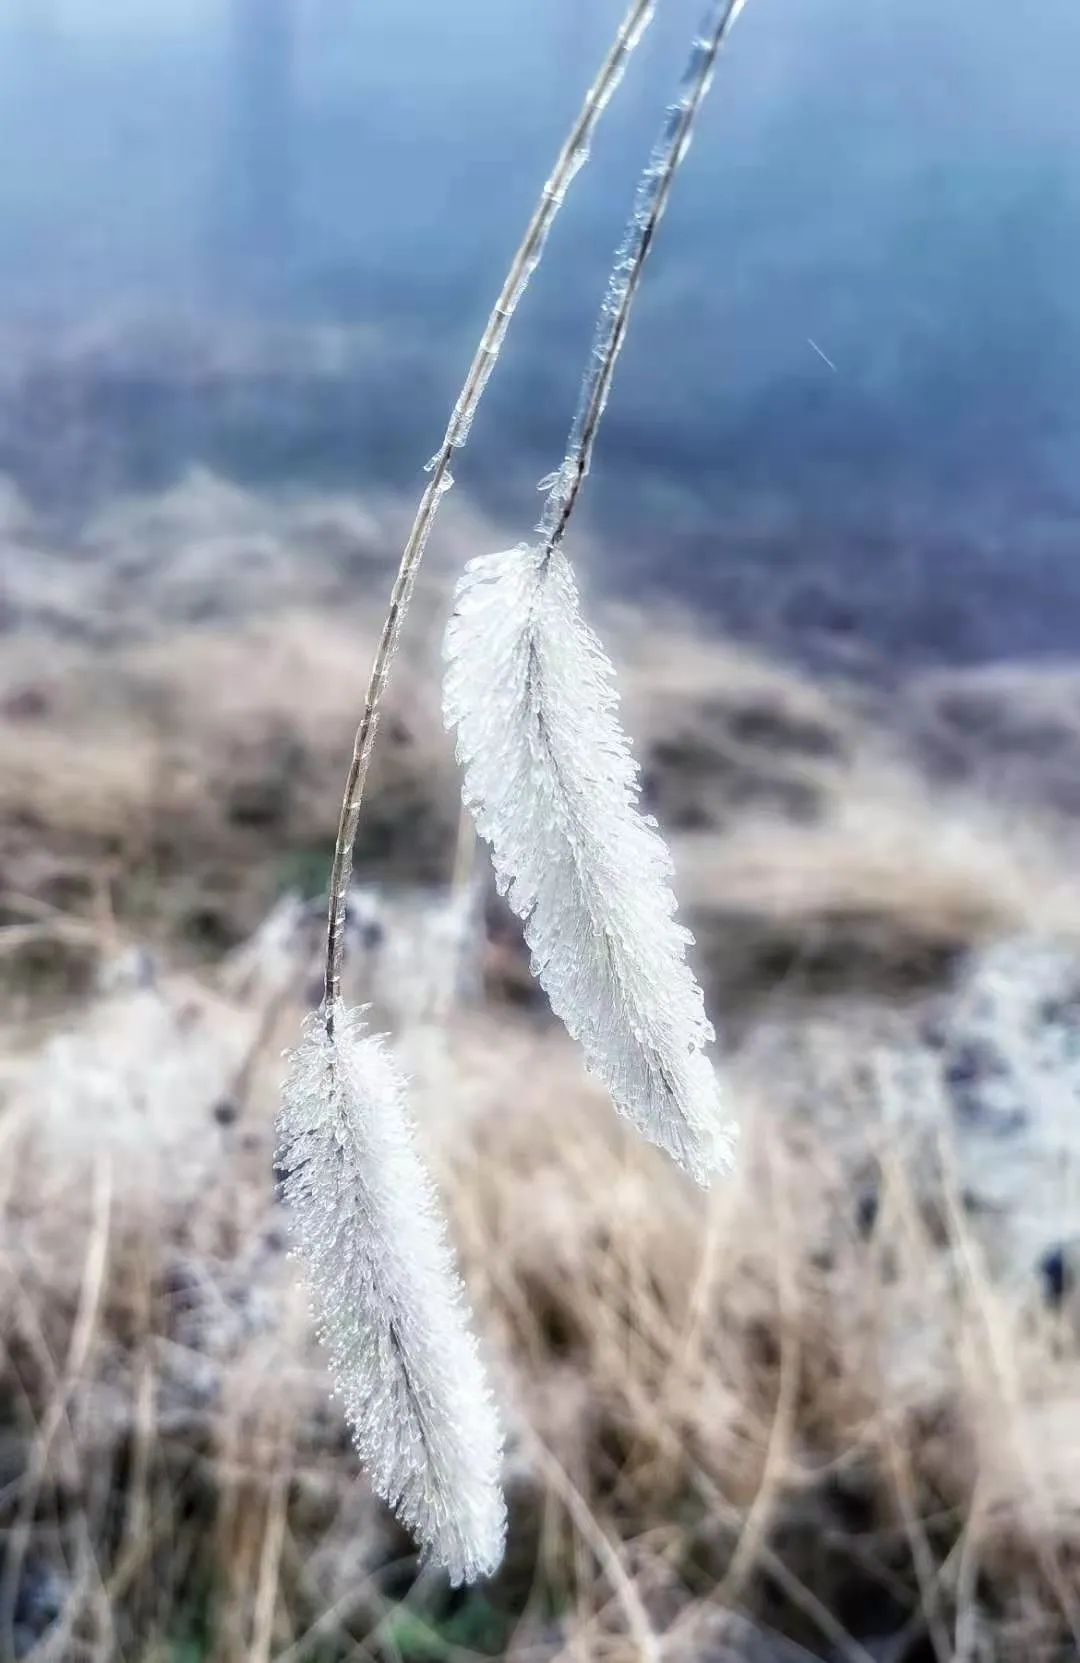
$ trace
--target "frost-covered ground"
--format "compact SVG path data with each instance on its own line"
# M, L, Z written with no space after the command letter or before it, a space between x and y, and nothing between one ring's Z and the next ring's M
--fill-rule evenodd
M668 616L605 603L604 633L619 664L650 801L671 836L744 1148L736 1176L705 1201L662 1160L630 1140L535 997L514 933L459 832L452 761L437 719L436 652L449 584L465 557L509 540L458 502L426 575L387 713L364 833L350 957L355 986L400 1044L510 1424L511 1547L492 1588L451 1599L371 1499L326 1392L275 1188L273 1120L281 1053L318 988L318 901L373 630L402 528L397 503L247 493L202 472L158 497L116 500L63 529L7 490L2 500L4 654L0 676L0 1141L0 1655L103 1659L678 1658L757 1663L1070 1658L1080 1635L1075 1573L1080 1465L1076 1084L1080 1076L1080 910L1073 880L1080 674L1068 663L818 681Z

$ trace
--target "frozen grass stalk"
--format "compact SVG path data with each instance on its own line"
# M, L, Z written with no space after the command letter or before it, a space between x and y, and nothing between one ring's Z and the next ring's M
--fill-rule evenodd
M617 359L624 341L633 301L679 165L687 154L697 113L708 91L719 50L745 4L745 0L714 0L693 43L677 97L667 111L662 129L638 185L630 220L616 255L601 308L564 461L553 478L538 530L549 553L560 544L589 468L593 445L608 397Z
M458 587L446 641L445 721L456 731L466 802L491 850L498 885L523 923L535 975L621 1113L703 1184L730 1162L732 1135L722 1113L717 1077L704 1048L714 1038L699 986L685 959L691 936L676 920L670 855L653 819L640 813L638 770L618 720L613 666L582 617L575 579L560 546L585 477L642 271L723 40L741 8L740 0L717 0L694 41L685 74L638 186L633 211L608 281L563 464L553 477L539 526L540 542L472 561Z
M402 555L367 690L344 793L331 875L325 978L324 1020L331 1035L340 992L345 914L359 814L383 694L416 576L442 495L453 485L450 464L452 453L465 445L477 409L503 343L510 320L543 253L546 241L570 184L587 159L594 129L622 77L629 57L652 18L656 0L633 0L556 160L490 316L440 446L427 465L429 477Z
M316 1315L335 1385L373 1485L415 1535L425 1557L446 1568L455 1584L491 1574L502 1558L506 1519L499 1479L503 1446L434 1190L417 1152L405 1085L382 1038L367 1033L361 1012L346 1008L340 999L345 917L358 819L383 696L419 565L442 497L452 484L450 459L464 444L514 311L537 264L569 185L587 157L593 131L653 13L655 0L633 0L555 163L489 319L441 444L426 468L429 476L400 563L371 673L346 783L331 874L323 1005L306 1023L301 1044L291 1057L280 1116L280 1158L297 1244L308 1265Z

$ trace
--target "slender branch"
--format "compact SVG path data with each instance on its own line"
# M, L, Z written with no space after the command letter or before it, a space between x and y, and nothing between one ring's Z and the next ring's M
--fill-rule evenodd
M706 96L719 50L746 0L713 0L693 43L677 98L667 111L661 132L637 188L632 213L616 256L602 305L563 465L553 477L538 528L548 555L560 544L589 468L594 441L607 402L616 362L626 334L631 307L677 170L687 150L698 109Z
M542 254L547 237L570 183L586 160L594 128L621 79L629 57L652 18L656 0L632 0L611 47L581 107L538 202L489 319L438 451L426 467L430 475L402 556L367 689L362 717L355 738L338 827L330 885L323 1010L327 1034L333 1034L335 1004L340 996L346 907L360 807L378 723L380 706L417 573L442 495L453 485L450 464L452 453L466 444L472 421L517 305Z

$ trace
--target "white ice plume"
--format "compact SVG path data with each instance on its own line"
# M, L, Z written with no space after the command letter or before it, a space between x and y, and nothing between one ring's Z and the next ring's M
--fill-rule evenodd
M309 1018L284 1086L279 1158L297 1246L308 1267L318 1322L336 1388L373 1486L418 1540L427 1557L446 1568L454 1584L491 1574L502 1557L507 1516L499 1484L501 1436L431 1183L416 1152L403 1080L381 1037L366 1034L361 1014L336 1004L332 1039L320 1014Z
M466 802L492 852L497 882L523 923L533 969L555 1010L626 1118L703 1184L730 1160L732 1135L722 1116L717 1077L703 1047L713 1038L699 987L685 959L690 933L675 920L671 857L653 819L640 813L638 771L619 723L612 665L582 617L573 573L563 553L524 546L472 561L459 584L446 639L445 722L456 731Z

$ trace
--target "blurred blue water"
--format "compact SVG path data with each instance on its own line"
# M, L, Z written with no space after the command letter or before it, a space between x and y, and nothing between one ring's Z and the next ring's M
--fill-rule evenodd
M1021 13L1003 0L751 0L725 56L640 299L583 511L613 551L609 580L691 598L742 630L785 628L935 657L1070 650L1076 642L1080 424L1080 10L1073 0L1048 0ZM165 477L197 458L246 476L407 487L430 452L502 269L564 129L622 9L620 0L465 0L452 10L425 0L65 0L8 0L0 13L0 81L7 164L0 174L0 318L10 337L54 340L92 320L182 314L242 329L275 321L364 332L355 370L297 393L295 380L257 382L238 430L234 405L206 420L128 370L89 404L90 435L111 440L109 484ZM479 420L460 479L524 533L534 513L533 481L557 462L611 249L697 11L695 0L660 0L659 17L601 131L593 165L574 190ZM41 446L0 442L0 467L33 475Z

